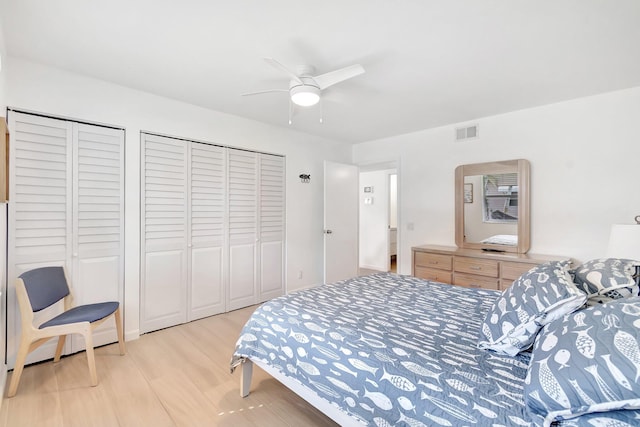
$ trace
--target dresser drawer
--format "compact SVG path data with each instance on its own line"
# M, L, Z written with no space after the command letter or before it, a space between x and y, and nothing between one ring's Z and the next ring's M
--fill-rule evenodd
M498 261L488 259L484 259L465 257L456 257L454 263L454 271L456 272L469 273L474 275L478 275L497 278L498 276Z
M452 283L452 276L451 272L442 270L415 266L415 277L416 277L428 280L440 282L450 284Z
M418 267L423 267L439 269L444 270L451 271L452 267L452 256L420 252L415 252L415 256L414 260L416 269L416 271Z
M517 279L523 274L528 271L535 266L529 263L514 262L510 262L502 261L501 264L501 278L508 279L512 281Z
M484 276L478 276L465 274L456 273L454 276L453 284L459 286L474 288L492 289L499 290L498 279L494 279Z

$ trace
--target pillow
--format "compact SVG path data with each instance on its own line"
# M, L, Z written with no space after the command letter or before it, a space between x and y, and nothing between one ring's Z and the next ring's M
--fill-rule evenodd
M495 302L487 314L481 326L480 337L478 343L478 348L491 350L501 354L513 356L530 347L541 327L584 305L587 295L575 286L568 272L571 261L556 261L539 265L526 272L507 289L503 293Z
M481 241L481 243L502 245L517 246L518 242L518 235L495 235Z
M640 290L638 285L633 277L640 262L628 259L606 258L596 259L586 262L575 270L575 280L576 284L589 294L589 304L602 303L615 299L632 297L640 295Z
M566 419L589 413L613 411L624 409L640 409L640 311L640 297L621 299L575 312L544 327L535 340L524 389L524 398L528 409L534 417L544 417L544 426L557 419Z

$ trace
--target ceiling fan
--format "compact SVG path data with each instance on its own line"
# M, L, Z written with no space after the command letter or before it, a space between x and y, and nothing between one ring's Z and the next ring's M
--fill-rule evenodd
M364 69L360 64L356 64L336 70L319 75L313 75L315 71L314 67L306 65L298 67L296 73L273 58L263 58L266 62L286 75L291 79L289 83L289 89L273 89L243 94L243 96L249 96L274 92L288 92L292 103L299 106L306 107L312 106L316 104L320 101L321 93L324 89L346 80L364 73Z

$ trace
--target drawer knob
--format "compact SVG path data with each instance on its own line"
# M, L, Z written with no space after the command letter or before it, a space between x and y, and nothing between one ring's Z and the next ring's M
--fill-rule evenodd
M478 270L478 271L482 269L480 266L470 266L469 268L473 270Z

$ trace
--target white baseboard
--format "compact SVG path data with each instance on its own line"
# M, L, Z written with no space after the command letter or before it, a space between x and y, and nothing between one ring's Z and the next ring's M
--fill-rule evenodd
M124 335L125 341L131 341L136 340L140 338L140 330L138 329L131 331L125 331Z
M323 285L323 283L314 283L316 284L312 284L300 287L294 289L290 289L285 292L285 295L287 295L293 292L295 292L299 291L314 288Z
M384 267L369 265L360 265L360 267L358 268L370 270L374 270L380 272L384 272L388 271Z

